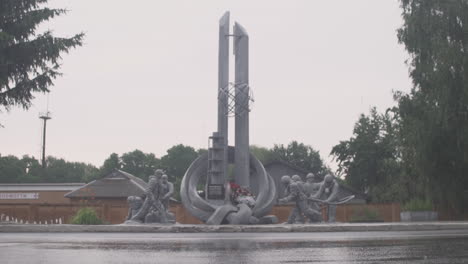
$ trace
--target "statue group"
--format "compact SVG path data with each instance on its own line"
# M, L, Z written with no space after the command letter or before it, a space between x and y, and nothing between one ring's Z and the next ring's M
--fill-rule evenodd
M219 20L218 83L218 124L217 129L209 138L208 151L195 159L187 170L181 182L180 191L181 201L187 211L204 223L213 225L226 224L274 224L278 222L277 217L269 214L278 197L274 179L266 170L261 161L250 152L249 137L249 120L252 98L249 83L249 36L243 26L236 22L231 33L230 26L230 15L228 11ZM282 177L282 181L286 186L286 195L280 202L296 202L287 223L305 223L307 217L310 223L322 222L320 204L328 205L329 221L335 221L336 205L344 201L336 201L339 185L330 174L320 183L314 181L314 174L309 174L305 184L298 175ZM142 197L128 196L129 212L126 223L175 223L174 215L168 211L169 199L174 191L172 183L168 182L167 177L162 170L156 170L154 175L149 177L148 188ZM228 144L228 117L234 117L234 147ZM234 80L229 81L230 53L231 41L233 45L234 67ZM204 178L205 191L198 190L202 184Z
M328 222L335 222L336 218L336 207L338 204L342 204L354 198L354 196L350 196L338 201L339 185L335 178L331 174L327 174L321 182L317 182L317 178L313 173L309 173L306 177L306 183L303 182L300 176L296 175L290 176L286 175L281 178L281 182L285 187L285 191L284 198L280 199L279 203L295 202L295 206L289 216L287 223L292 224L298 223L301 224L306 223L306 218L311 223L323 222L321 206L325 205L327 209Z
M172 183L168 181L168 177L161 169L157 169L153 175L149 176L148 185L143 197L135 196L129 196L127 199L129 206L129 211L126 223L175 223L175 217L169 210L169 201L174 192L174 187Z

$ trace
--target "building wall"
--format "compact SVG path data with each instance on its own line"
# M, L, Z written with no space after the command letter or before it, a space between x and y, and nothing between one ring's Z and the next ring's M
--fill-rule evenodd
M62 223L70 223L72 218L80 208L89 207L94 209L100 218L111 224L118 224L122 223L126 220L128 209L126 202L121 201L103 202L96 201L90 202L74 202L66 204L0 204L0 213L12 217L31 223L36 222L44 223L47 220L49 224L53 220L62 219ZM381 220L385 222L396 222L400 221L400 208L399 204L370 204L366 205L341 205L337 207L337 222L349 222L353 219L353 215L361 213L364 210L369 210L377 212ZM172 203L170 207L170 211L175 214L177 222L183 224L201 224L203 223L194 217L179 203ZM278 216L279 223L286 222L291 211L294 205L275 205L269 214ZM322 208L322 215L326 220L326 209ZM445 220L451 220L448 215Z
M37 199L2 199L0 195L0 204L57 204L66 204L70 203L70 199L63 196L70 191L36 191L32 190L30 191L1 191L0 194L33 194L37 193L38 195Z

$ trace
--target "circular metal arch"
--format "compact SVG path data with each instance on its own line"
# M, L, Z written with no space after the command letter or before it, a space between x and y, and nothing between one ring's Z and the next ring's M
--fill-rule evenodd
M197 158L190 166L186 172L182 180L180 193L182 202L184 206L190 213L201 221L206 222L219 206L210 203L199 196L196 187L201 177L206 175L208 160L208 154L206 153ZM276 196L276 187L273 179L267 173L261 162L250 152L250 162L251 166L256 172L258 183L258 194L256 198L256 204L252 210L255 217L259 218L269 213L275 202Z

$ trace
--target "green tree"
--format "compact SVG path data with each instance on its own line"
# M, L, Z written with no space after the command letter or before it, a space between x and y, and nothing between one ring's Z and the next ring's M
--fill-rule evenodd
M95 166L88 164L80 162L69 162L63 159L59 159L54 157L48 156L46 162L47 166L42 172L44 182L69 182L67 183L76 182L88 182L97 178L99 174L99 170Z
M109 174L115 169L121 169L122 165L119 157L118 154L114 153L112 153L104 162L102 166L99 168L100 172L99 173L100 177L104 177Z
M408 173L424 190L422 199L430 198L437 203L446 205L456 209L468 208L468 122L468 2L464 0L441 1L431 0L401 0L402 12L404 23L398 32L399 42L403 44L410 55L409 64L413 87L409 94L397 93L395 97L398 101L401 120L402 152Z
M277 157L277 155L270 149L263 147L255 145L251 145L250 148L251 153L264 164L266 164L276 159Z
M32 93L41 92L48 92L55 78L60 74L59 70L61 54L68 52L72 48L82 45L83 33L67 38L54 37L50 30L39 34L35 31L40 24L52 18L66 13L65 9L51 9L44 6L48 0L1 0L0 5L0 110L4 109L9 110L11 106L21 106L26 109L31 105L31 101L34 97Z
M43 182L44 180L44 169L43 169L41 164L38 160L33 157L31 157L26 155L22 157L21 161L24 165L25 171L26 173L19 177L17 179L15 182L20 183L34 183Z
M0 157L0 183L35 183L44 181L44 171L38 160L33 157L30 157L26 155L21 158L21 159L12 155Z
M375 108L372 108L368 116L362 114L354 126L353 135L349 140L342 141L337 145L333 147L331 153L338 162L338 173L344 176L346 184L362 192L367 193L373 202L392 202L400 200L407 197L403 194L407 193L403 188L400 177L401 169L398 147L398 123L396 117L388 111L384 114L379 114Z
M23 162L18 158L14 156L10 155L6 156L0 156L0 182L3 183L16 183L20 178L25 176L27 172L27 169L24 162Z
M296 141L291 141L286 147L282 144L275 144L272 150L271 150L275 157L275 159L279 159L287 162L300 168L304 169L317 175L322 177L330 171L324 164L320 156L319 152L313 149L312 147Z
M148 176L153 174L155 169L160 166L160 160L156 158L153 153L146 154L139 150L134 150L134 151L123 154L120 159L121 161L121 166L122 170L130 173L136 176L145 180L145 182L148 178Z
M167 150L167 154L161 158L161 163L160 168L164 169L170 178L170 180L174 182L174 186L176 194L178 195L180 190L180 185L183 177L185 173L191 164L198 156L198 154L193 147L182 145L184 144L180 144L174 146Z
M20 159L10 155L11 156L0 157L0 183L31 183L54 182L88 182L97 178L98 174L98 169L92 165L79 162L69 162L62 159L58 159L50 156L46 158L47 167L43 168L38 160L33 157L24 156Z
M145 153L137 149L136 150L122 154L120 157L117 153L112 153L104 162L100 169L99 177L104 177L110 173L115 169L120 169L131 174L140 178L146 181L148 180L148 176L153 174L155 169L160 167L160 160L156 158L153 153Z

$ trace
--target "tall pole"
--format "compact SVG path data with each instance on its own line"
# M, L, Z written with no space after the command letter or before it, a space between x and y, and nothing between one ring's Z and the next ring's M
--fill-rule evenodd
M46 157L45 159L46 153L46 128L47 120L51 119L50 115L49 117L50 112L46 112L45 114L41 114L39 118L43 120L43 129L42 148L42 167L45 168L46 166Z
M227 11L221 18L219 22L219 36L218 71L218 132L223 141L223 146L222 177L216 179L212 178L210 183L223 184L227 178L228 156L228 122L229 78L229 35L230 17L230 13Z
M235 22L234 29L234 43L235 65L235 113L235 159L234 176L236 183L245 188L249 188L250 184L250 161L249 138L249 66L249 38L247 33L243 27L239 24Z

